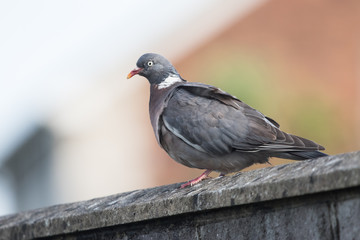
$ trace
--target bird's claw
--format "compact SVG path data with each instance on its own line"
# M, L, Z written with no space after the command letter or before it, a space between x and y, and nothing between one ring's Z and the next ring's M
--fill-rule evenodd
M188 186L192 186L198 183L204 179L209 178L211 177L207 176L213 171L211 170L207 170L198 177L189 181L188 182L181 185L180 188L182 189Z

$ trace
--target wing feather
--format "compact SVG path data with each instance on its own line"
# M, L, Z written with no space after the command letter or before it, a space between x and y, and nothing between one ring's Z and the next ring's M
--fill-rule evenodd
M222 155L235 151L254 152L259 151L278 152L291 151L320 150L324 148L309 140L286 133L280 130L278 123L262 114L234 97L218 89L202 84L188 83L180 86L175 90L161 116L167 128L186 143L201 151L216 155Z

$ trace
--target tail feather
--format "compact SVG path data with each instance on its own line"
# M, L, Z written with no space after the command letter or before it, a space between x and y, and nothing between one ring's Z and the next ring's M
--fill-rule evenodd
M301 160L312 159L321 157L328 156L328 155L322 152L318 151L288 151L290 152L285 152L279 153L281 152L271 155L274 157L290 159L295 160Z
M317 158L321 157L328 156L328 155L322 152L318 151L300 151L298 152L290 152L290 154L306 159L310 159Z

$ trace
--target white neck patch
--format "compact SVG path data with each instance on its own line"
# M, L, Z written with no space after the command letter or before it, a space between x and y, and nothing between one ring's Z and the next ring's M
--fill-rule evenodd
M169 87L175 83L177 82L181 82L183 80L178 76L175 75L167 77L164 81L159 84L158 85L158 89L161 89Z

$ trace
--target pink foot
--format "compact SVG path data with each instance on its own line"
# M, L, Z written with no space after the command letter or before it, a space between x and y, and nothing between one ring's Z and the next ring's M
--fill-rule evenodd
M188 186L192 186L198 183L204 179L208 177L208 175L213 171L211 170L207 170L198 177L189 181L186 183L181 185L181 189L186 187Z

